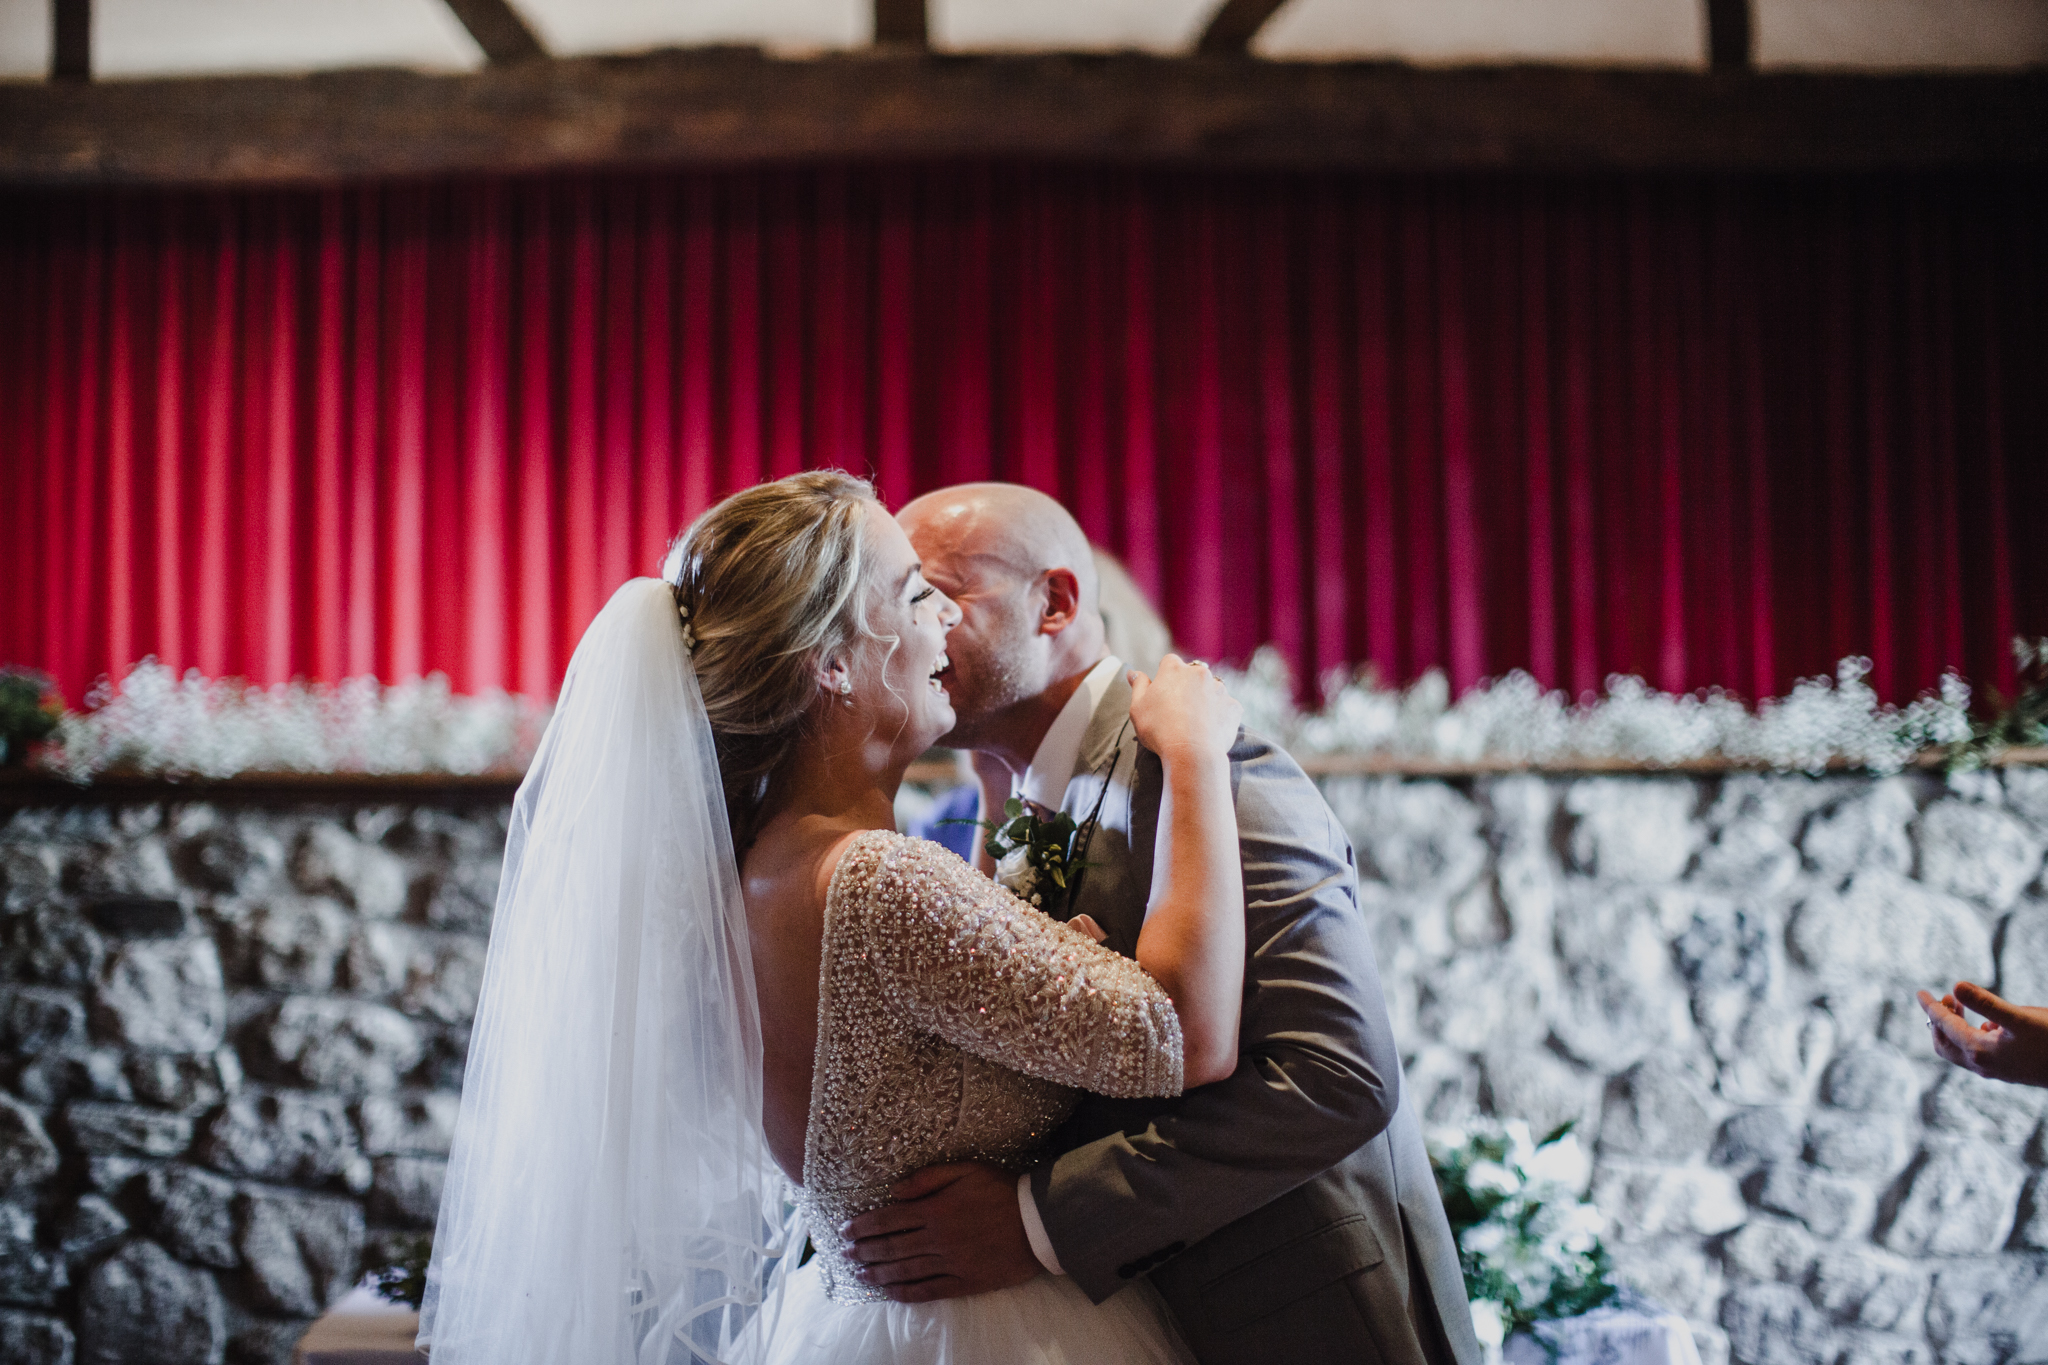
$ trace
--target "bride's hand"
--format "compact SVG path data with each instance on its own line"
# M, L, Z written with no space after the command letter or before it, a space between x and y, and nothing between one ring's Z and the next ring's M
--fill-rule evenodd
M1132 668L1127 675L1134 692L1129 714L1139 742L1167 762L1226 756L1234 743L1242 720L1242 708L1203 663L1189 663L1170 653L1162 659L1154 678Z

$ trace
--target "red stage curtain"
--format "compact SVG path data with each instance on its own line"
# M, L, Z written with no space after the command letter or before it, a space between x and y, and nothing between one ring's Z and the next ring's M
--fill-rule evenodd
M2009 635L2048 632L2047 200L2038 177L1582 178L1247 175L974 164L619 175L269 192L10 193L0 204L0 508L10 588L0 599L0 660L48 669L71 697L141 657L264 681L445 670L457 688L552 692L582 626L620 580L655 569L674 531L724 492L810 465L871 471L892 503L948 481L1005 477L1053 492L1156 593L1187 648L1230 659L1275 640L1307 673L1369 660L1393 681L1442 665L1458 687L1517 666L1578 693L1623 670L1673 690L1716 683L1753 697L1866 652L1883 693L1910 696L1948 667L2010 685Z

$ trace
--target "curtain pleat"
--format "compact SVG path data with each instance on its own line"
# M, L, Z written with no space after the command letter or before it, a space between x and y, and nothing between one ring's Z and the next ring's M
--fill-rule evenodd
M143 658L259 682L444 671L458 690L553 691L582 628L622 578L656 570L674 532L718 497L769 476L830 464L873 475L893 503L949 481L1015 479L1060 496L1157 598L1189 651L1229 659L1276 642L1304 678L1369 664L1389 682L1441 667L1457 688L1516 667L1578 695L1623 670L1679 691L1713 684L1756 697L1865 653L1882 694L1905 699L1951 668L2009 692L2012 633L2048 633L2048 460L2048 198L2033 177L1915 173L1799 177L1563 177L1228 174L980 163L562 176L261 191L7 192L0 221L0 522L16 580L0 610L0 661L47 669L72 699Z

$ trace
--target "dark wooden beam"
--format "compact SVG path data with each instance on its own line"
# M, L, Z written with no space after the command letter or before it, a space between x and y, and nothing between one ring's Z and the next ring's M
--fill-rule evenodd
M1745 71L1753 68L1753 21L1752 0L1705 0L1709 66L1717 72Z
M873 0L873 40L874 44L922 49L928 46L928 20L926 0Z
M507 0L444 0L493 65L529 60L545 56L545 51L536 34Z
M51 0L52 26L52 47L51 80L56 81L87 82L91 81L91 0Z
M1197 53L1210 55L1246 54L1255 35L1286 0L1224 0L1205 27L1197 42Z
M1872 76L1525 68L1443 70L1200 57L1078 56L956 57L872 50L809 60L772 60L750 50L702 49L639 56L532 61L447 77L384 69L285 76L60 84L0 83L0 183L274 183L600 166L707 165L835 159L997 157L1212 167L1808 170L1985 165L2048 166L2048 71L1992 76Z

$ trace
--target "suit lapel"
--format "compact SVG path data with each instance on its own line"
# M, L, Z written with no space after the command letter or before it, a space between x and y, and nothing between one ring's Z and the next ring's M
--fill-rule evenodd
M1146 888L1135 887L1132 862L1132 786L1140 748L1128 724L1132 689L1121 673L1115 677L1091 716L1061 806L1079 822L1100 806L1095 827L1083 859L1087 864L1069 913L1088 913L1107 931L1107 945L1130 956L1135 953L1137 933L1142 926ZM1144 870L1149 873L1150 850L1148 845Z

